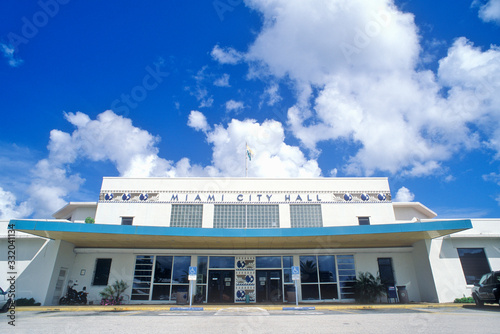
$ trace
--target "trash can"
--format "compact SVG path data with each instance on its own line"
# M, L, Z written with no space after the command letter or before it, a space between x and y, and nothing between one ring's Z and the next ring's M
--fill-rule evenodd
M405 304L409 303L409 299L407 289L406 291L406 286L397 286L397 289L399 300L400 303Z

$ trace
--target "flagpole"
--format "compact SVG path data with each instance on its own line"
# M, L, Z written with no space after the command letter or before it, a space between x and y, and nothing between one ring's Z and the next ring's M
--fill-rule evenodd
M248 169L248 157L247 148L248 146L246 141L245 143L244 153L245 155L245 177L247 177Z

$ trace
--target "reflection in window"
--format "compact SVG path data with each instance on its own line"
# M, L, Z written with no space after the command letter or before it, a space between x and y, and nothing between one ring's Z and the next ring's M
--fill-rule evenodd
M281 268L281 257L279 256L258 256L260 257L256 257L256 268Z
M466 284L473 284L479 281L481 276L491 271L489 263L483 248L457 248L458 253L466 280Z
M211 256L210 259L210 268L219 268L234 269L235 266L234 261L235 261L234 257L215 256Z
M151 293L151 300L175 301L176 297L176 292L188 291L188 272L191 260L191 256L148 256L140 255L136 257L136 262L134 274L134 282L132 288L132 293L131 300L150 300ZM150 287L153 280L153 288ZM153 271L153 262L154 264L154 274Z
M339 299L339 294L342 299L350 299L354 298L354 292L353 288L355 281L355 276L354 259L353 255L320 255L318 256L300 256L301 283L302 295L302 300L326 300Z

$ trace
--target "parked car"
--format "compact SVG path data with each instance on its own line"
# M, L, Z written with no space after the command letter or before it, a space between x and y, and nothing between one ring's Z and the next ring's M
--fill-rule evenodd
M500 271L493 271L482 276L478 283L475 283L472 289L472 296L474 299L477 306L481 306L485 303L499 303L500 295Z
M8 298L8 293L1 288L0 289L0 313L4 313L7 312L12 302L12 298Z

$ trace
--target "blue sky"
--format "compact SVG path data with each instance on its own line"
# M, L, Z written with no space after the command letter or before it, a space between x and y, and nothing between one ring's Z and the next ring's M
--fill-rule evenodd
M156 1L109 1L45 0L37 1L9 0L1 1L0 57L0 218L48 217L68 201L96 201L103 176L245 176L245 142L254 152L247 175L261 177L327 177L388 176L394 200L422 202L443 217L500 217L500 0L436 1L343 0L307 1L276 0Z

